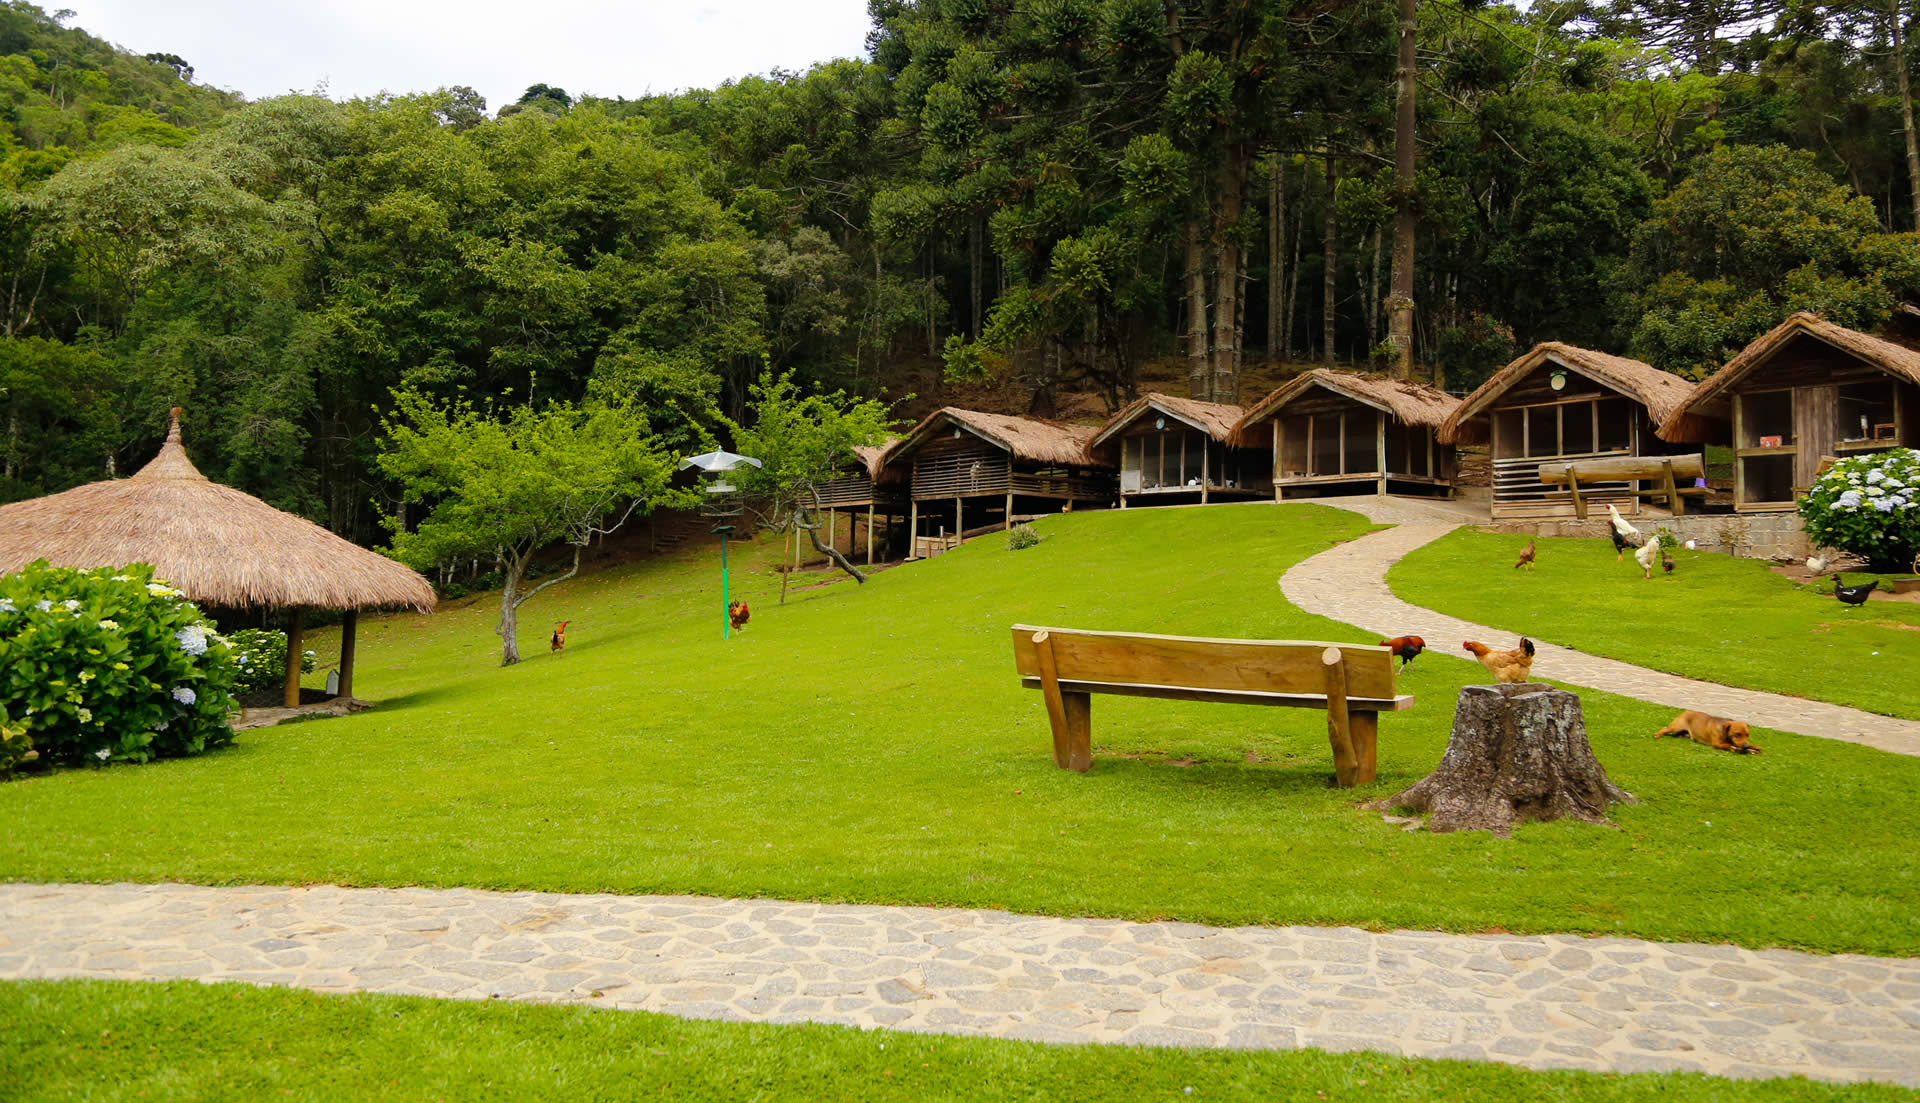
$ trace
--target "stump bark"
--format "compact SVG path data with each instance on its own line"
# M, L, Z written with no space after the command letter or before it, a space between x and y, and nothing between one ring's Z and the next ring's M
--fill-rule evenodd
M1540 683L1464 686L1459 694L1453 726L1443 760L1431 775L1404 791L1365 807L1386 812L1401 808L1432 814L1425 827L1434 832L1484 829L1506 838L1516 822L1575 818L1589 823L1608 824L1605 813L1610 802L1634 803L1634 796L1614 786L1589 745L1578 696Z

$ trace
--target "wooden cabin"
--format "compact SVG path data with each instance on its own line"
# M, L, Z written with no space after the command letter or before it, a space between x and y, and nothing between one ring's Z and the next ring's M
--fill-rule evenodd
M1273 457L1270 478L1274 500L1354 493L1449 496L1455 467L1453 447L1437 445L1435 432L1459 401L1426 384L1317 367L1294 378L1255 403L1236 428L1234 438L1247 449L1268 445Z
M1242 500L1265 495L1271 469L1270 454L1264 448L1242 449L1231 442L1232 431L1244 414L1242 407L1151 393L1131 403L1113 415L1094 438L1091 447L1100 453L1117 452L1120 505L1226 500Z
M1815 480L1823 460L1900 447L1920 447L1920 353L1896 343L1833 324L1812 313L1801 312L1753 342L1695 390L1659 427L1662 438L1683 440L1688 418L1715 417L1730 419L1734 449L1734 507L1741 512L1789 511Z
M1015 521L1080 505L1103 506L1112 503L1116 489L1112 463L1090 449L1097 428L946 407L927 416L883 457L882 470L907 481L911 557L917 557L952 546L967 532L1010 527Z
M906 480L899 471L884 468L885 455L897 440L881 446L855 446L853 459L843 467L840 476L817 487L818 503L827 515L828 533L827 543L834 546L840 526L839 515L848 514L848 555L857 554L863 543L868 565L874 562L876 516L884 523L888 536L880 538L882 546L890 544L895 518L904 518L908 513ZM864 542L858 523L864 510Z
M1699 451L1698 445L1724 436L1724 423L1702 415L1675 415L1694 392L1693 383L1636 360L1554 342L1539 344L1503 368L1461 402L1438 430L1439 443L1488 444L1491 455L1494 516L1573 516L1575 492L1566 485L1543 482L1540 466L1617 457L1658 457ZM1617 505L1624 513L1639 512L1644 479L1617 479L1583 484L1579 489L1587 506ZM1674 417L1675 435L1657 436L1655 428Z

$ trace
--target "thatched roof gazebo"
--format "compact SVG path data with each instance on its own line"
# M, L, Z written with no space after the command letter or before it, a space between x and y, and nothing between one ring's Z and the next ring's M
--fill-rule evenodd
M1271 440L1274 500L1282 500L1290 489L1298 496L1352 492L1354 484L1371 485L1377 494L1386 495L1396 482L1399 492L1444 496L1450 494L1454 471L1453 448L1435 449L1435 430L1456 410L1460 401L1424 383L1317 367L1292 378L1254 404L1234 429L1234 443L1249 449Z
M290 612L286 705L298 705L301 612L305 609L344 609L339 694L351 698L356 614L360 609L407 608L428 613L436 601L430 583L408 567L354 544L305 519L281 511L235 489L208 480L192 465L181 444L180 409L174 408L169 432L157 456L130 478L97 482L45 497L0 506L0 575L42 558L59 567L86 568L144 563L196 602L228 607L281 609Z
M1095 452L1118 449L1120 469L1120 505L1125 508L1130 498L1149 501L1196 496L1203 505L1214 499L1265 495L1270 471L1270 456L1264 449L1244 451L1230 438L1245 411L1239 406L1150 392L1119 410L1104 425L1088 447Z

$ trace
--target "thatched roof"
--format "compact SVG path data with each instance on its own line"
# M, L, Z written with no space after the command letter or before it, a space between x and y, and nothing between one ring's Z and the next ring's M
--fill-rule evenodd
M1090 447L1098 447L1127 426L1154 412L1173 418L1209 435L1214 440L1226 443L1244 413L1242 407L1156 393L1149 393L1127 405L1110 417L1092 440Z
M1810 312L1798 312L1748 345L1727 364L1695 388L1688 401L1657 422L1659 436L1666 440L1686 440L1691 438L1669 434L1679 432L1685 419L1698 416L1703 410L1721 405L1730 387L1794 339L1804 335L1818 339L1897 378L1920 385L1920 352L1890 341L1838 325Z
M1516 358L1464 399L1438 430L1437 439L1443 443L1483 439L1484 433L1468 429L1465 424L1480 415L1501 395L1548 360L1634 399L1647 409L1651 420L1658 426L1691 398L1695 385L1680 377L1637 360L1555 342L1544 342ZM1674 439L1705 440L1713 434L1715 418L1689 418L1683 425L1687 435Z
M242 492L207 480L190 462L180 442L179 409L158 455L130 478L92 483L50 496L0 506L0 573L12 572L41 557L56 565L80 568L147 563L163 578L198 602L231 607L307 607L325 609L408 608L429 612L436 601L430 583L406 566L358 546L305 519L278 510Z
M903 440L890 447L882 463L888 463L915 450L933 436L952 427L959 427L1010 453L1014 458L1039 463L1079 466L1112 467L1111 463L1096 458L1088 452L1098 431L1097 427L1072 425L1030 418L943 407L924 418Z
M1382 411L1405 424L1417 426L1439 426L1459 406L1459 400L1427 384L1375 375L1316 368L1298 375L1256 402L1235 428L1235 442L1244 445L1256 444L1254 427L1279 413L1281 408L1316 386Z

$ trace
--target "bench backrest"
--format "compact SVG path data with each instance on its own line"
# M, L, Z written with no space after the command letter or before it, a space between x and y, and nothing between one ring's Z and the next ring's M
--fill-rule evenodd
M1326 689L1326 667L1321 656L1330 645L1342 651L1347 694L1353 697L1390 698L1395 695L1393 655L1387 647L1302 641L1227 639L1081 630L1016 624L1012 629L1016 666L1021 676L1040 676L1039 662L1033 636L1043 630L1050 634L1057 676L1061 680L1150 684L1220 690L1286 693L1323 693Z

